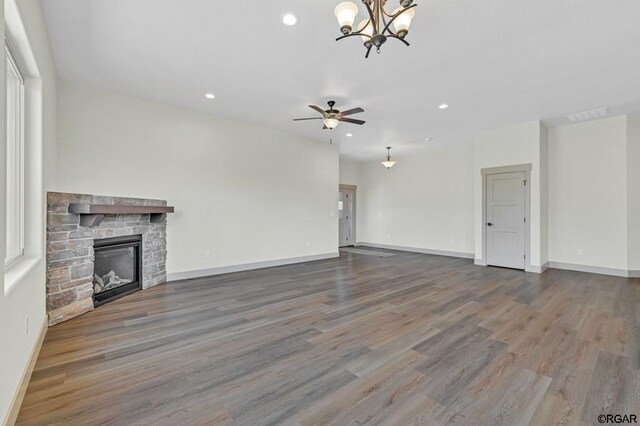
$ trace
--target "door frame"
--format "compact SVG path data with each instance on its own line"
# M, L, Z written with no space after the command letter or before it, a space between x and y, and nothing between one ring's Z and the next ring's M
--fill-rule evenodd
M487 211L487 176L491 175L518 172L524 172L526 181L525 190L525 217L526 221L525 226L525 272L534 272L531 266L530 250L530 246L531 188L531 177L532 163L486 168L481 169L482 181L482 248L481 258L475 263L479 265L487 266Z
M353 209L352 216L353 230L352 228L353 234L353 246L357 245L357 186L355 185L343 184L339 184L339 192L347 192L352 194ZM340 240L338 247L344 247L340 245Z

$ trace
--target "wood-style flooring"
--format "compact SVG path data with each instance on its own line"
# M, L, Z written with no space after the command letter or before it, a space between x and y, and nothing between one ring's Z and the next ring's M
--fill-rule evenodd
M386 258L345 252L336 259L174 282L139 292L49 329L19 415L18 424L121 425L277 424L494 425L598 424L599 414L640 414L640 281L553 269L541 275L505 269L474 266L471 260L400 252Z

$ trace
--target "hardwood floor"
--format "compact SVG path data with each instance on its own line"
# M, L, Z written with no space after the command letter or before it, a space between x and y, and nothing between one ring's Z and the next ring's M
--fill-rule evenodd
M598 424L598 414L640 414L640 281L552 269L541 276L505 269L477 267L470 260L388 251L396 256L382 257L345 252L335 259L170 283L129 296L49 329L19 415L18 424L124 425L139 424L375 424L396 425L419 424L505 425Z

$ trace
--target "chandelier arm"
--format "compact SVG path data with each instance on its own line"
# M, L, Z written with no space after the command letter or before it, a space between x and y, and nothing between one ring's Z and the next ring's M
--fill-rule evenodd
M371 50L373 46L374 45L370 45L367 49L365 57L366 60L368 58Z
M396 18L406 11L412 8L414 8L418 6L417 4L412 4L412 5L400 11L392 16L390 20L386 25L381 33L382 35L386 32L390 32L389 29L390 25L394 22Z
M385 29L387 27L387 23L386 16L389 16L390 18L390 15L387 15L385 11L384 12L384 7L381 7L383 13L381 14L382 22L382 23ZM384 32L385 31L381 32L384 33Z
M386 37L391 38L393 38L398 40L402 42L407 46L410 46L410 43L405 40L406 39L401 38L398 36L394 34L391 34Z
M364 26L365 29L370 23L372 26L374 31L372 32L376 34L376 30L375 26L376 20L374 16L374 12L369 5L370 4L364 3L365 7L366 8L369 15L369 23Z
M373 38L367 34L360 32L353 32L346 35L341 36L335 39L337 41L350 37L360 36L363 37L368 37L369 39Z

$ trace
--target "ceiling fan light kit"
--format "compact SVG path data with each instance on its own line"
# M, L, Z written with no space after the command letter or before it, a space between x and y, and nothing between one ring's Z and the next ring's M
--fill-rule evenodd
M389 13L384 9L388 1L394 0L361 0L369 16L359 23L357 30L353 32L353 25L359 9L356 4L348 1L340 3L336 6L334 13L338 21L342 35L336 39L338 41L348 37L357 36L361 37L367 50L365 58L369 56L371 50L374 46L379 54L381 46L390 38L394 38L409 46L405 38L408 34L411 23L415 15L415 8L418 4L413 4L413 0L400 0L398 8Z
M339 120L335 117L329 117L323 119L324 126L329 129L332 130L338 126L339 122Z

